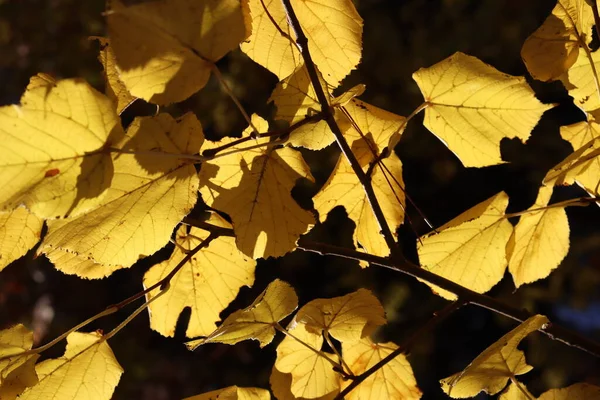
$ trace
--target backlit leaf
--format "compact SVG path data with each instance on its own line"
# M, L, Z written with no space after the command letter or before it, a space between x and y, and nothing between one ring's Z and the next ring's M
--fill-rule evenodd
M110 9L107 13L109 35L116 58L120 76L132 95L157 104L166 104L183 101L203 87L210 77L211 65L237 46L247 35L244 18L239 0L207 0L199 1L179 0L150 1L138 2L125 6L126 1L110 0Z
M64 356L54 359L46 360L36 365L36 370L40 383L28 389L20 396L18 400L42 400L50 398L64 400L110 400L119 381L123 370L117 361L111 349L98 333L85 333L73 332L67 338L67 346Z
M564 74L560 78L563 83L572 97L575 105L586 112L592 112L600 108L600 82L598 70L596 66L600 64L600 53L596 51L587 56L580 56L572 67Z
M298 179L303 178L314 180L307 165L299 152L288 147L276 149L267 145L270 138L259 138L254 144L265 144L265 146L228 155L203 163L200 172L200 192L204 200L209 206L226 213L231 217L238 247L244 254L254 258L280 257L293 249L299 237L310 229L314 223L314 218L311 212L301 208L292 197L291 192ZM260 132L267 131L267 122L254 114L252 121ZM248 128L243 134L249 135L252 129Z
M585 383L576 383L566 388L558 389L552 389L542 394L537 400L600 400L600 387Z
M115 271L125 267L121 264L102 264L89 257L57 248L52 249L40 249L38 255L47 250L46 257L51 261L55 268L66 274L75 275L81 278L90 279L100 279L109 276Z
M269 100L274 102L277 108L275 119L285 121L292 125L297 123L310 116L319 112L321 108L305 66L301 65L289 77L278 83ZM288 142L293 146L307 148L313 150L319 150L333 143L334 137L325 120L299 126L291 132ZM345 105L355 97L360 95L364 90L364 85L358 85L334 99L328 98L328 102L334 109L334 117L339 127L343 131L349 128L349 121L339 108ZM322 76L318 73L320 80Z
M526 39L521 51L521 56L533 78L544 81L548 81L557 79L570 68L577 61L578 57L587 57L586 53L580 46L585 45L591 40L592 28L594 24L592 9L584 0L558 0L552 12L540 27Z
M39 357L38 353L28 355L18 355L6 359L0 360L0 398L3 400L14 400L25 388L37 385L38 379L34 364ZM31 349L33 342L33 333L26 328L21 323L10 328L6 329L0 331L0 358L18 354Z
M106 84L105 93L115 104L117 113L119 114L132 102L137 98L130 94L125 85L120 78L115 56L109 40L105 38L98 38L101 47L100 48L99 59L104 69L104 76Z
M254 278L255 261L245 256L237 249L234 238L220 236L199 252L174 275L170 282L169 290L149 306L151 328L166 336L174 336L176 326L180 313L187 307L191 307L191 315L186 333L187 337L207 336L216 329L220 313L237 295L241 286L252 286ZM191 250L207 238L209 233L197 228L192 228L188 234L186 227L182 226L176 234L176 241L178 245L169 259L151 268L144 276L144 287L149 287L164 278L186 255L185 251ZM211 224L231 229L230 224L214 212L208 221ZM159 288L149 293L148 298L152 298L159 293Z
M510 378L530 371L533 367L529 366L526 362L524 353L516 347L529 334L543 327L549 321L545 316L537 315L530 318L505 335L478 356L462 371L440 381L444 392L454 398L466 398L476 396L479 392L484 391L491 395L498 393L505 387Z
M203 140L202 130L199 122L193 114L187 114L176 120L165 113L155 117L139 118L131 124L126 136L116 147L128 151L139 152L139 154L127 154L113 153L114 173L112 183L99 207L82 216L48 223L49 231L42 244L42 250L52 259L54 249L70 252L104 265L129 267L140 258L153 254L168 242L174 228L196 203L197 197L198 180L195 168L189 161L164 154L194 154L198 152Z
M270 378L270 383L271 389L274 395L277 400L305 400L305 397L297 397L293 395L291 391L292 381L292 375L289 373L284 373L279 371L273 366ZM322 396L312 400L334 400L338 393L335 391L323 396Z
M18 207L12 211L6 212L0 212L0 271L12 262L25 255L40 239L43 224L43 220L31 213L24 207Z
M344 296L328 299L317 299L309 302L299 310L295 318L299 323L303 323L309 332L319 334L324 330L336 339L342 342L349 341L357 341L364 337L369 336L376 327L386 323L385 312L379 301L369 290L359 288L359 290Z
M466 167L481 167L501 163L500 142L504 137L526 140L544 112L553 106L540 103L523 77L516 77L504 74L474 57L459 52L446 59L428 68L422 68L413 74L413 78L417 83L428 105L425 111L424 125L444 142L456 155Z
M106 146L122 138L123 132L112 102L81 79L70 79L57 82L44 75L33 77L21 100L21 105L0 107L0 150L2 154L0 161L0 210L11 210L22 204L43 219L78 215L96 206L111 183L113 168L110 156L105 150Z
M245 388L234 386L231 387L220 389L186 398L183 400L270 400L271 398L269 391L261 388Z
M353 236L355 243L359 243L366 252L381 256L388 256L389 250L381 234L380 230L362 186L346 159L342 155L333 172L321 190L314 198L314 207L319 213L320 220L324 221L328 213L336 206L343 206L351 219L356 223L356 228ZM369 165L383 149L387 147L391 136L402 131L405 124L405 118L388 112L358 100L354 99L345 106L353 122L344 134L351 146L354 154L364 171L368 171ZM384 159L374 168L371 180L377 198L392 232L403 222L405 197L402 176L402 164L397 155L393 154L389 157ZM366 137L362 138L356 127Z
M525 384L518 382L515 378L504 391L500 395L498 399L501 400L531 400L536 398L526 389Z
M546 207L552 194L553 186L541 186L535 203L525 214L521 215L518 223L515 228L510 244L507 248L507 256L509 260L509 269L516 287L547 277L557 267L567 254L569 249L569 226L567 217L564 207L552 207L537 211L532 210Z
M286 337L277 348L277 358L274 366L279 372L291 374L292 378L290 389L293 396L311 399L318 398L339 390L339 378L332 365L327 359L318 353L323 343L322 335L309 332L304 324L299 323L292 329L288 329L291 335L303 342L302 343L290 336ZM331 353L320 352L333 360L335 355ZM313 349L307 348L304 343Z
M502 192L473 207L433 232L421 238L418 244L418 251L420 262L423 268L479 293L485 293L501 280L507 267L506 246L513 231L513 227L503 214L508 204L508 196ZM440 296L450 299L457 298L454 294L434 287Z
M579 157L573 158L577 164L570 167L570 171L566 174L567 179L561 183L573 183L570 177L589 193L594 194L599 191L600 181L600 125L595 120L591 119L588 121L560 127L560 132L563 139L569 141L576 151L587 145L589 145Z
M418 387L411 367L405 355L400 354L378 370L350 392L345 398L349 400L372 399L379 399L402 400L421 399L422 393ZM393 343L373 343L368 337L356 342L342 342L342 355L354 375L359 375L369 369L399 347ZM350 380L342 383L342 389L350 384Z
M293 288L287 283L280 280L274 280L264 291L248 308L236 311L227 317L223 323L213 332L205 338L191 341L186 343L187 347L192 350L205 343L216 342L228 344L234 344L244 340L254 339L259 341L261 348L270 343L274 337L276 324L291 313L297 308L298 300Z
M363 20L358 14L351 0L320 0L310 1L292 0L291 4L309 41L312 58L328 84L337 87L341 80L353 70L361 59ZM249 5L252 24L252 33L246 42L242 43L240 47L249 57L275 74L281 81L289 76L303 62L295 43L290 42L290 38L296 39L288 24L281 0L250 0Z

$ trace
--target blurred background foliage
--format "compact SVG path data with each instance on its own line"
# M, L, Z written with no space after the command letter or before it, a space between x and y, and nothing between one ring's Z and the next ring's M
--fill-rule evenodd
M361 99L405 117L423 101L411 74L419 68L429 66L458 51L473 55L509 74L528 76L519 54L523 42L543 21L554 6L555 0L355 0L365 24L363 62L342 84L345 89L362 82L368 87ZM502 158L510 163L481 169L464 168L453 154L421 125L422 115L411 121L397 149L404 164L405 189L420 209L437 227L477 203L504 189L510 197L509 213L531 206L544 173L572 150L559 136L559 126L584 120L560 83L545 84L528 79L540 100L560 104L546 113L526 144L513 140L502 141ZM103 85L101 67L97 60L98 44L87 37L105 35L104 0L0 0L0 105L17 103L30 77L40 71L62 78L82 76L102 91ZM113 399L175 399L230 385L268 387L268 378L275 354L274 343L261 351L255 341L234 346L208 345L189 353L182 344L187 315L183 314L175 338L165 338L149 329L147 313L137 317L110 344L125 371ZM142 275L152 264L167 257L172 249L168 246L155 255L104 280L89 281L57 272L44 257L34 258L32 252L0 273L0 329L20 321L35 330L36 343L45 343L86 318L141 290ZM277 276L295 286L302 304L319 297L334 297L364 286L374 291L386 308L389 324L377 333L377 340L400 343L446 303L414 279L374 267L361 270L356 263L330 257L322 257L298 251L280 259L259 261L255 287L243 291L224 314L247 305ZM548 279L515 290L509 275L489 293L505 302L542 314L587 336L600 340L600 209L594 206L568 208L572 248L563 263ZM463 369L471 359L515 325L512 321L468 305L428 335L420 337L408 356L425 399L444 398L437 380ZM527 340L527 358L536 369L522 377L533 394L582 381L600 384L600 360L537 334ZM236 50L218 64L247 111L272 118L274 109L266 102L276 83L275 77ZM177 116L191 110L198 115L209 138L240 135L245 122L213 78L205 88L191 98L166 110ZM312 197L327 178L339 154L333 145L318 153L303 152L318 182L314 185L300 183L294 194L308 208ZM338 208L310 234L313 239L350 246L353 225ZM410 223L398 230L407 256L416 260L415 237L429 230L414 206L409 206ZM124 318L131 308L89 326L108 331ZM555 189L553 201L584 195L577 187ZM59 345L44 353L43 358L60 356L65 349Z

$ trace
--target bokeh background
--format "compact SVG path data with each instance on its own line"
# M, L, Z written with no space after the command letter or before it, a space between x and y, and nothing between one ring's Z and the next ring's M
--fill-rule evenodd
M365 24L363 62L342 84L345 89L362 82L368 87L361 99L405 117L423 101L411 74L419 68L430 66L458 51L473 55L511 75L525 75L542 102L560 104L546 113L526 144L504 139L501 154L508 163L482 169L464 168L452 153L422 126L422 114L410 122L397 149L404 164L404 178L409 196L437 227L471 206L504 189L510 196L509 213L531 206L544 173L572 150L560 137L558 127L584 119L560 83L545 84L531 80L519 55L523 41L541 24L554 6L554 0L355 0ZM184 312L175 338L165 338L149 329L147 313L141 314L109 343L125 370L113 399L173 400L230 385L268 387L268 378L275 355L274 343L261 351L255 341L232 346L206 345L191 353L183 345L186 317ZM105 35L104 0L0 0L0 106L17 102L30 76L42 71L60 78L82 76L102 91L103 85L101 67L97 60L98 44L87 37ZM104 280L89 281L57 272L44 257L33 258L33 252L0 272L0 329L20 321L35 330L37 344L45 343L81 321L141 290L142 275L151 265L169 256L170 246L153 256ZM374 267L361 270L355 262L297 252L276 260L259 261L254 288L245 288L224 315L248 304L277 276L295 286L302 305L314 298L343 295L361 287L372 289L385 306L389 324L377 333L377 340L400 343L446 303L414 279ZM553 320L591 338L600 339L600 209L594 206L568 208L572 248L563 263L548 279L515 290L509 275L489 293L512 305L548 315ZM436 381L464 368L469 361L516 324L487 311L469 305L417 341L408 356L425 399L445 398ZM536 334L525 341L527 359L536 369L521 378L533 394L579 382L600 383L600 360ZM274 76L236 50L218 64L248 112L272 118L274 108L266 102L277 81ZM200 92L184 102L166 109L177 116L191 110L200 117L207 136L214 139L227 135L240 135L245 122L214 79ZM311 207L311 197L326 180L339 153L333 146L318 153L303 152L318 182L313 186L301 181L294 193L303 205ZM353 224L339 208L311 233L312 238L350 247ZM415 237L429 231L415 207L408 206L412 224L405 224L399 230L406 257L416 259ZM133 310L129 308L88 327L109 331ZM584 195L578 188L560 188L555 191L552 202ZM43 358L61 356L65 345L58 345L44 353ZM124 117L129 122L135 113L148 112L143 107Z

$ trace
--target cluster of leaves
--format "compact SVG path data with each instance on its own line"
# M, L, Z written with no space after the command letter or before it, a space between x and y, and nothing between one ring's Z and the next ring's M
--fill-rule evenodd
M110 399L123 371L107 343L125 324L148 307L151 328L166 336L173 336L179 313L188 306L192 313L186 333L189 349L211 342L231 344L252 338L266 347L278 331L284 334L271 377L271 390L278 399L388 398L410 399L422 396L402 348L392 343L374 343L369 336L386 321L382 305L365 289L338 298L313 300L300 308L286 328L279 324L299 307L295 291L285 282L274 280L250 307L234 312L218 325L220 314L244 286L252 286L257 258L280 257L299 248L299 240L335 207L343 206L356 226L353 236L357 257L366 267L369 256L399 264L395 231L404 221L405 198L401 161L394 151L409 120L424 109L424 125L451 149L465 166L482 167L501 163L500 142L504 137L526 140L544 112L553 106L539 102L523 77L509 76L461 52L413 74L425 100L406 118L358 100L364 89L361 84L334 97L342 80L361 61L362 21L350 0L202 0L161 0L142 2L111 0L107 12L108 38L101 38L100 58L106 73L106 95L98 92L80 78L58 81L42 73L32 78L19 104L0 108L1 255L0 270L40 242L37 252L48 257L58 270L87 279L102 278L156 252L172 240L176 247L169 259L152 267L144 277L146 302L109 334L76 332L89 322L117 310L115 306L81 324L44 347L32 349L32 334L21 324L0 332L0 398ZM508 268L516 287L547 277L562 261L569 249L569 226L564 207L595 202L600 179L597 113L600 109L600 86L591 42L594 8L582 0L559 0L550 17L525 43L521 54L533 78L547 81L560 79L588 119L560 130L576 151L546 174L533 207L516 214L507 214L508 196L500 192L417 240L421 268L437 278L431 285L436 294L456 301L449 313L464 303L456 287L474 295L485 293L498 283ZM238 45L244 53L280 79L270 98L277 109L274 119L289 124L289 129L269 130L269 122L240 108L249 125L240 138L205 141L200 122L191 112L176 119L166 113L137 119L125 130L118 115L138 98L160 106L182 101L201 89L213 73L239 106L215 63ZM451 397L471 397L483 390L494 395L504 389L502 399L533 399L515 377L531 370L517 344L529 333L549 327L547 318L535 315L492 345L461 372L441 381L442 387ZM314 210L303 209L291 195L298 178L314 180L298 147L317 151L336 142L343 152L328 180L313 199ZM271 398L266 389L232 387L194 397L198 399ZM600 398L600 388L580 384L543 393L542 399ZM578 183L591 196L549 205L554 186ZM68 345L63 357L35 364L40 352L65 337ZM202 221L186 217L199 200L211 210ZM507 219L519 216L515 227ZM48 232L41 238L44 223Z

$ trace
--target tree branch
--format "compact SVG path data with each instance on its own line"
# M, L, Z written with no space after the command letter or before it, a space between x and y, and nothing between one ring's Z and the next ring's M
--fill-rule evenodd
M513 307L491 297L473 291L445 278L420 267L406 260L400 262L343 247L336 246L308 240L302 236L298 242L298 249L323 255L330 255L360 261L364 261L402 273L437 286L456 295L465 304L472 304L489 310L518 322L522 322L534 315L526 310ZM552 339L582 350L600 358L600 344L563 327L552 323L539 330ZM216 226L209 223L185 217L184 223L206 230L220 236L235 236L233 229Z
M467 304L476 305L517 321L521 323L533 315L526 310L514 308L495 299L473 291L447 279L422 268L408 261L400 263L384 258L341 247L309 241L301 238L298 244L298 248L303 250L317 253L323 255L332 255L372 263L413 277L435 285L456 295ZM552 339L580 349L595 356L600 358L600 344L556 324L550 324L539 330Z
M396 357L401 354L406 353L413 344L426 333L433 330L437 325L465 304L463 301L458 300L449 304L445 308L438 312L408 338L396 349L370 368L358 376L341 392L336 396L334 400L341 400L355 388L378 370L390 362Z
M299 21L292 7L290 0L281 0L290 26L296 37L296 44L303 58L309 76L324 115L324 119L333 133L337 143L345 157L350 164L355 174L361 183L386 243L390 250L392 258L401 260L404 258L401 253L388 224L376 196L370 180L366 175L352 151L335 120L334 115L319 80L316 68L311 56L308 45L308 40L302 29Z

